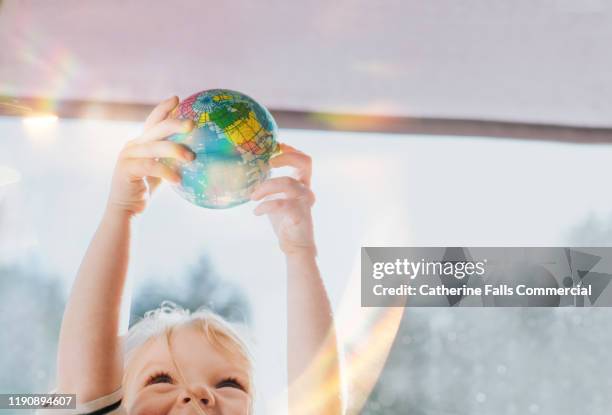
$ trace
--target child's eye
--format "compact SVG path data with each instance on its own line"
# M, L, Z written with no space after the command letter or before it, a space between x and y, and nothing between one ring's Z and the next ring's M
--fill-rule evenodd
M173 383L173 379L172 378L169 374L164 372L161 372L150 376L145 385L146 386L152 385L155 384L168 383L172 384Z
M227 387L236 388L245 391L245 389L239 381L235 378L227 378L225 379L224 379L215 386L218 388L223 388Z

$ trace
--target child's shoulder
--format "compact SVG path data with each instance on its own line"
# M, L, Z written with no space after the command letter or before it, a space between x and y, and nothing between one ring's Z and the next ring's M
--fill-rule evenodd
M121 388L109 394L91 401L77 404L75 409L52 409L46 408L36 411L34 415L86 415L90 414L101 415L126 415L127 413L121 404L122 402L123 392ZM55 393L53 390L51 393Z

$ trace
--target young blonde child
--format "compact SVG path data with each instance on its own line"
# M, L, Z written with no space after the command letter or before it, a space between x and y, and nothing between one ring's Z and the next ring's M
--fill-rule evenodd
M164 139L173 134L192 130L192 122L167 117L179 102L173 97L159 104L147 118L142 134L124 147L116 164L109 199L101 222L82 262L65 311L59 340L57 393L76 393L77 409L74 413L149 415L175 414L240 415L253 414L253 364L247 347L233 326L211 312L199 311L192 314L169 303L145 315L144 319L132 327L124 340L119 337L120 307L128 265L131 219L145 210L149 194L163 181L179 182L179 175L157 159L170 157L187 162L195 157L188 148ZM271 160L272 167L291 166L296 169L296 177L272 178L261 184L252 194L252 199L258 201L272 195L284 197L264 201L256 207L254 214L268 216L286 259L288 300L288 352L289 414L340 414L342 410L337 349L332 315L316 262L316 254L311 215L314 196L310 189L311 161L307 155L287 145L281 145L282 153Z

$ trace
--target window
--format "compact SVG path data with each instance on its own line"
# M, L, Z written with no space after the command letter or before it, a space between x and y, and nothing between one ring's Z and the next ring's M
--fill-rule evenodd
M367 326L376 322L381 310L359 308L359 255L361 246L410 245L467 246L591 245L612 244L612 196L608 178L612 176L612 149L608 146L564 144L486 138L419 136L281 130L281 139L312 155L314 163L313 187L318 198L314 211L321 269L339 320L338 327L348 357L355 349L353 345L368 341ZM124 141L138 133L139 123L63 119L29 123L15 117L0 118L0 300L7 311L0 315L0 327L6 327L0 342L0 390L8 392L42 392L52 387L57 336L65 295L104 208L115 158ZM600 328L612 324L612 316L604 310L589 310L446 309L407 309L388 363L364 413L439 413L442 407L453 413L458 406L474 414L503 413L577 413L585 410L574 397L591 405L589 412L602 412L608 398L610 362L604 355L612 335ZM167 186L159 190L146 213L136 220L130 276L135 300L153 285L176 290L171 294L190 301L202 294L202 304L226 304L252 325L257 344L257 362L267 370L260 377L261 407L274 407L287 379L279 357L285 357L285 280L283 260L266 219L253 216L251 203L229 210L207 210L187 204ZM227 286L233 289L179 296L190 289L188 275L207 272L219 281L214 287ZM350 385L353 404L366 398ZM348 368L347 373L359 374L358 369Z

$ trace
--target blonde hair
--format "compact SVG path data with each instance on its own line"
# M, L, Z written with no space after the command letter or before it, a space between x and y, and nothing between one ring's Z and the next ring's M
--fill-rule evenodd
M152 339L158 338L164 335L168 336L176 327L192 326L201 328L207 339L210 343L232 354L236 354L247 363L250 384L249 395L254 398L253 377L253 369L254 363L252 354L246 340L248 338L245 324L231 323L212 311L203 307L199 308L193 312L181 307L171 301L163 301L159 308L146 312L143 318L130 328L123 342L124 366L126 368L135 351ZM123 375L127 375L127 370Z

